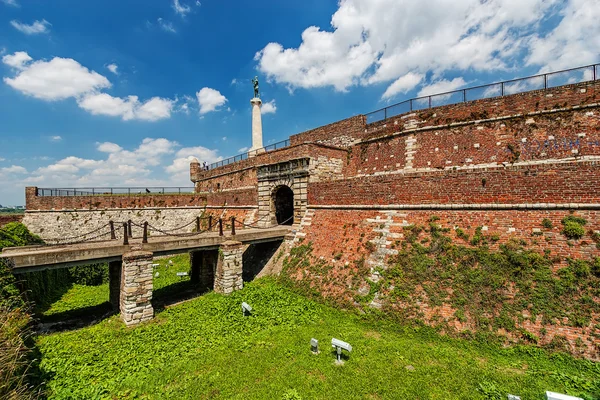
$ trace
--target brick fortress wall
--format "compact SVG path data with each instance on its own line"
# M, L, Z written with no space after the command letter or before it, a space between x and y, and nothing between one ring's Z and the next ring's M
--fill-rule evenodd
M23 214L7 214L5 215L0 215L0 227L12 222L21 222L23 219Z
M553 259L555 273L568 265L567 259L592 260L600 255L598 240L600 229L600 130L599 84L595 82L435 108L398 116L381 122L366 125L349 152L341 180L308 183L308 210L299 228L296 244L312 242L312 264L323 267L305 269L296 277L328 297L352 303L356 298L369 293L374 271L386 266L398 243L405 238L407 226L427 226L431 217L436 216L440 225L450 229L449 234L453 242L469 246L461 234L473 237L477 229L491 239L490 250L497 251L500 245L512 242L520 243ZM537 335L542 345L550 343L558 336L565 337L571 350L594 359L600 358L600 349L596 346L600 316L596 313L582 327L567 318L547 323L541 316L528 320L528 310L516 319L517 327ZM445 324L459 331L477 331L477 326L469 317L457 318L456 310L447 304L438 305L422 293L419 311L424 322L433 326ZM561 232L563 219L571 214L586 219L585 234L581 239L570 240ZM389 302L385 290L378 290L371 307L402 307L402 303ZM520 335L499 329L499 333L516 340ZM546 219L553 227L547 229L541 224ZM505 294L508 303L514 294L510 290ZM367 267L359 272L361 258Z

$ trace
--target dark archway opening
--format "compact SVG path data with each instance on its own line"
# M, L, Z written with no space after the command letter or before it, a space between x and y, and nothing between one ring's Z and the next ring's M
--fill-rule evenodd
M293 192L288 186L282 186L275 190L274 196L275 214L277 223L283 225L292 225L294 221L294 196Z

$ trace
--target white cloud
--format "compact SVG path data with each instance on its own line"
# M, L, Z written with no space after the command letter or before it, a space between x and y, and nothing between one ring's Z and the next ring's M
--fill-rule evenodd
M180 184L189 184L189 164L195 157L203 166L203 163L210 164L223 159L223 157L219 156L217 150L213 150L200 146L194 147L182 148L176 153L176 157L171 164L165 168L166 172L171 175L170 179L174 182L178 182Z
M227 101L226 97L222 95L219 91L208 87L203 87L200 91L196 93L197 98L200 109L199 111L200 115L203 115L210 112L217 111L217 108L225 104Z
M179 0L173 0L173 8L177 14L182 15L180 16L185 17L185 15L191 11L191 7L188 6L184 4L181 4Z
M5 158L0 157L0 162L5 161Z
M53 135L55 136L50 136L49 140L53 142L57 142L62 141L62 137L58 135Z
M231 85L236 85L238 82L236 78L233 78L231 82Z
M213 150L200 146L195 147L189 147L180 149L176 154L176 157L171 164L165 168L165 171L171 175L173 180L182 181L186 179L189 181L189 164L195 157L202 165L203 163L210 164L223 159L223 157L219 156L217 150Z
M16 0L1 0L3 3L10 6L19 7L19 5Z
M1 168L0 171L4 173L17 174L25 174L28 172L27 171L24 167L15 165L13 165L10 167Z
M2 57L2 62L7 65L18 70L22 70L28 62L34 60L25 52L20 51L10 55L6 55Z
M168 21L166 21L162 18L158 18L157 21L161 29L167 32L172 33L176 33L176 31L172 23Z
M277 113L276 112L277 108L276 105L275 100L271 100L270 102L264 103L261 107L261 114Z
M121 151L122 149L120 146L114 143L108 142L104 142L102 143L98 143L97 146L97 150L108 153L113 153Z
M536 34L530 40L528 44L530 51L527 61L527 65L542 65L540 72L571 68L574 64L583 65L599 62L600 46L600 7L597 0L570 0L560 12L561 20L555 29L545 35Z
M244 153L248 151L249 149L250 148L246 146L244 147L243 147L237 150L238 153Z
M381 98L387 99L395 97L399 92L404 94L413 89L424 79L424 75L422 74L410 72L405 75L399 78L393 83L389 86Z
M194 157L203 162L211 163L222 159L217 150L212 150L201 146L181 148L177 142L162 138L146 138L136 146L128 148L112 142L95 143L99 157L85 158L70 156L43 166L31 172L17 165L0 169L0 196L7 201L19 204L23 202L24 185L43 185L47 187L124 187L181 186L192 187L189 177L189 162Z
M528 62L535 65L545 65L554 57L554 63L561 66L575 59L588 63L597 60L600 52L600 8L597 0L571 0L567 2L556 0L434 0L423 2L408 0L340 0L338 9L332 17L330 29L324 30L314 26L308 28L302 33L300 46L286 49L280 43L269 43L255 55L259 70L270 80L294 88L332 87L340 92L357 85L389 84L381 98L388 99L411 90L418 84L427 84L424 77L429 75L434 82L440 80L446 72L507 70L515 66L521 54L531 52ZM541 22L557 15L563 19L553 32L543 37L537 35Z
M156 121L162 119L169 118L174 104L173 100L156 97L150 99L143 103L140 102L137 96L129 96L126 98L114 97L105 93L95 93L84 96L78 100L78 106L94 115L119 116L124 120L133 120Z
M423 87L418 93L418 97L427 96L435 94L449 92L457 89L466 85L466 83L462 77L457 77L450 81L444 79L436 81L428 85Z
M23 33L28 35L49 33L49 27L52 25L48 21L44 20L41 21L37 20L30 25L25 24L15 20L13 20L9 23L16 29Z
M107 78L83 66L73 59L56 57L49 61L40 60L32 62L32 58L25 52L18 52L12 55L7 55L2 58L3 63L19 70L14 78L5 77L4 82L15 89L27 95L46 100L59 100L78 96L98 89L111 87L111 85Z
M105 67L111 72L116 75L118 75L118 65L114 63L110 64Z
M98 90L112 86L107 78L83 66L73 59L55 57L50 61L34 60L25 52L17 52L2 57L2 62L16 70L16 76L12 78L5 77L4 82L25 94L47 101L61 100L73 97L77 100L78 106L94 115L103 115L120 117L124 120L133 120L154 121L169 118L175 104L174 100L158 97L153 97L148 100L141 102L137 96L131 95L124 98L111 96ZM115 67L113 72L117 71L117 66L112 64L106 67L112 71L111 66Z

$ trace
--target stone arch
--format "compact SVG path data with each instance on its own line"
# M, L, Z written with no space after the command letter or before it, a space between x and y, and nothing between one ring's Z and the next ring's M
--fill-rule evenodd
M279 188L286 187L293 193L293 223L297 224L300 222L307 205L307 194L306 190L308 179L307 177L287 177L282 179L258 181L259 189L259 208L258 219L260 225L266 227L276 225L277 223L276 207L273 200Z

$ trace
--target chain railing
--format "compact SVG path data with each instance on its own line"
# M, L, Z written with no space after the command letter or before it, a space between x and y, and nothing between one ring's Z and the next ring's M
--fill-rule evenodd
M600 63L586 66L558 71L478 86L442 93L414 98L400 102L367 114L367 124L382 121L401 114L439 106L455 104L482 99L498 97L537 90L547 89L564 85L599 80Z
M282 141L266 146L262 148L243 153L235 156L230 157L226 159L218 161L205 167L208 170L220 167L227 165L247 159L252 156L286 147L290 145L289 139Z
M50 196L63 196L67 197L80 196L126 196L160 194L193 194L195 191L193 187L93 187L87 188L37 188L37 196L47 197Z
M228 231L232 235L236 235L236 225L242 229L269 229L279 226L284 225L293 220L293 216L280 223L269 226L264 226L258 223L271 216L267 215L249 224L242 221L238 220L233 216L225 220L221 218L216 218L211 215L206 217L199 216L192 220L175 228L167 229L156 227L146 221L141 223L130 220L126 221L110 221L85 233L72 236L65 236L57 238L46 238L44 246L61 246L87 243L97 241L116 240L118 232L123 231L122 239L124 245L129 244L129 239L133 239L133 231L132 227L140 228L143 232L142 237L142 243L148 243L148 238L151 232L156 232L162 235L158 236L179 238L186 237L194 237L209 232L218 232L218 236L224 236L224 232ZM191 232L177 232L188 227L195 225Z

